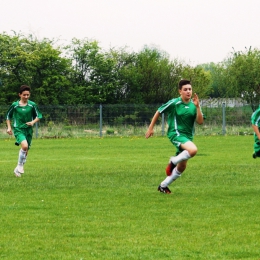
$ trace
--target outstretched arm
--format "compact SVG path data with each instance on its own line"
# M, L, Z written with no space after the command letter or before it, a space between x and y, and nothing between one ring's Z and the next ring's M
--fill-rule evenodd
M146 133L145 137L148 138L152 136L153 136L154 132L154 131L153 129L156 122L160 115L160 114L157 110L153 117L151 122Z
M200 108L199 99L197 94L195 93L193 98L193 102L194 104L197 108L197 114L196 121L198 124L202 124L203 122L203 115Z

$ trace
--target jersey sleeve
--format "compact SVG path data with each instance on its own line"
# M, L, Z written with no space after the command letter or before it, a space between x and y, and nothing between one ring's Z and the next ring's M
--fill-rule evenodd
M158 112L161 114L162 113L168 113L169 110L173 108L171 107L174 107L176 102L175 103L176 99L171 99L173 100L169 100L169 101L158 108Z
M39 109L36 103L32 101L29 101L32 108L33 108L32 113L33 119L37 118L42 119L42 114Z
M35 113L35 118L38 117L36 118L42 119L42 114L39 109L37 105L35 103L34 107Z
M14 104L14 102L9 108L6 114L5 120L6 119L7 120L11 120L13 116L14 106L15 108Z
M260 122L260 108L259 108L252 114L251 119L252 126L253 125L255 125L259 127L260 125L259 126Z

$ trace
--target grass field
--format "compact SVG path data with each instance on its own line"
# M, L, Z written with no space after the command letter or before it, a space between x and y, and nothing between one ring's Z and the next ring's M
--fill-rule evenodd
M172 194L168 195L159 193L156 187L165 177L165 167L170 156L174 154L175 150L166 137L154 137L147 140L140 137L118 138L42 139L34 139L25 168L25 173L22 178L14 178L13 171L17 161L18 149L14 144L14 140L1 139L0 162L1 181L0 185L1 207L0 258L9 260L48 259L134 259L208 259L260 259L260 181L260 159L252 159L253 136L197 136L194 140L199 149L198 155L190 160L185 174L170 186Z

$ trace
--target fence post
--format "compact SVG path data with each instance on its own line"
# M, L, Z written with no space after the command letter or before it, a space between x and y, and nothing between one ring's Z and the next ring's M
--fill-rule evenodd
M164 136L165 130L164 116L164 113L162 113L162 136Z
M225 135L226 133L226 121L225 118L226 120L225 111L225 105L226 105L224 101L222 104L222 134Z
M36 122L35 127L36 131L35 129L36 140L38 137L38 122Z
M100 134L99 134L101 138L102 136L102 104L100 104Z

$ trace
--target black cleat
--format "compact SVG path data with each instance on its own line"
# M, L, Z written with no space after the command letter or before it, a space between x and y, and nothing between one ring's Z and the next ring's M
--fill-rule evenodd
M252 156L255 160L257 157L257 156L254 152Z
M163 193L170 194L171 192L169 188L167 187L163 188L165 187L161 187L159 184L158 188L158 192L159 191Z

